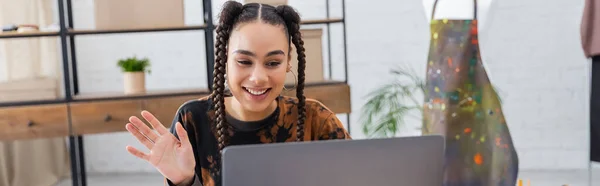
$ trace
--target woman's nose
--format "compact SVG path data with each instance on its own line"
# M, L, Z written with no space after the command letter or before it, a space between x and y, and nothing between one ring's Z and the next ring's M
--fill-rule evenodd
M263 83L263 82L267 81L268 77L267 73L266 72L263 68L257 67L253 69L249 80L253 82L258 85L259 84Z

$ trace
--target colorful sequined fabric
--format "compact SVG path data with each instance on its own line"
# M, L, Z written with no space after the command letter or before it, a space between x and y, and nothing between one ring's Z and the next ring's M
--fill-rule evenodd
M446 137L446 161L444 173L444 186L515 186L518 170L518 159L508 127L504 118L499 98L488 77L480 57L478 41L478 29L476 20L433 20L431 24L431 39L427 70L424 112L423 135L442 135Z

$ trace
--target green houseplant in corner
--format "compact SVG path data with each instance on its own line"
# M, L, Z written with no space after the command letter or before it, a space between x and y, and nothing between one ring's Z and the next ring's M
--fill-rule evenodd
M395 137L399 129L405 122L409 116L422 122L423 107L422 106L424 102L423 97L426 83L424 78L420 76L411 68L399 67L390 71L395 79L393 82L386 84L371 92L366 96L367 103L363 106L361 116L361 121L363 132L367 137ZM498 88L492 85L494 90L498 93ZM429 129L422 129L420 124L419 127L423 132ZM501 97L499 102L502 102Z
M421 118L421 115L415 115L414 111L420 114L422 113L422 100L418 98L423 94L425 86L425 81L420 77L411 69L403 67L399 67L390 71L395 78L393 82L386 84L371 92L367 96L367 102L362 109L361 120L363 133L369 137L394 137L397 133L400 126L406 122L407 117Z
M150 66L150 61L146 58L139 59L135 56L130 57L118 60L117 64L121 69L124 75L124 90L125 94L136 94L145 93L146 90L145 85L145 74L146 72L150 73L151 72L149 68Z

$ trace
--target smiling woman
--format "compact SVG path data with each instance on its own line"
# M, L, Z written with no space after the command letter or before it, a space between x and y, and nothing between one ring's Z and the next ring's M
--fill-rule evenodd
M132 116L125 128L150 150L149 155L128 145L127 150L132 154L151 163L166 179L168 185L203 185L208 186L221 185L221 152L226 146L252 144L339 139L351 139L335 113L318 101L304 97L305 63L304 44L299 29L300 17L292 7L285 5L274 7L269 5L252 3L244 5L234 1L227 1L221 13L216 42L216 55L213 90L210 96L186 102L178 109L170 131L148 111L141 112L144 118L158 133L154 132L137 117ZM292 65L298 65L298 78L296 88L296 97L281 96L287 73L291 72ZM292 43L296 47L298 64L291 64Z
M274 100L281 92L285 83L286 73L291 70L290 57L289 53L290 48L284 26L280 25L274 26L267 23L261 23L255 24L249 23L244 23L239 25L231 35L229 42L230 55L233 62L227 63L227 82L233 96L225 100L227 112L243 120L255 120L266 117L268 114L273 112L276 107Z

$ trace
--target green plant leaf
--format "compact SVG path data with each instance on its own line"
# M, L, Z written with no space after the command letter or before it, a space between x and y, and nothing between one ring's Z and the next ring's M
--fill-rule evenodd
M130 57L118 60L117 65L119 67L120 67L122 72L146 72L151 73L150 69L150 62L148 58L146 58L138 59L137 56L132 56L134 57Z
M369 137L392 137L396 135L401 126L405 124L405 120L409 117L422 120L423 104L424 100L415 96L426 93L426 80L420 76L411 68L399 66L389 72L396 78L392 83L385 84L369 93L363 98L368 101L362 106L360 121L362 124L363 133ZM411 111L416 111L420 114L417 116L411 114ZM498 88L493 86L494 92Z
M420 110L420 103L416 101L413 91L420 90L420 86L413 83L402 83L401 80L381 86L367 95L367 103L363 106L362 113L363 132L370 137L394 137L401 125L404 124L404 119L410 116L409 112L413 110ZM404 75L407 73L395 73L399 75ZM411 80L416 78L410 78Z
M400 127L405 124L405 119L408 117L415 117L414 115L410 115L410 112L415 110L420 112L422 110L421 105L422 101L418 101L415 96L419 91L423 92L425 83L415 72L414 70L408 70L402 67L398 67L390 72L398 79L391 83L386 84L367 94L367 103L363 106L361 120L363 127L363 132L370 137L392 137L396 135Z

